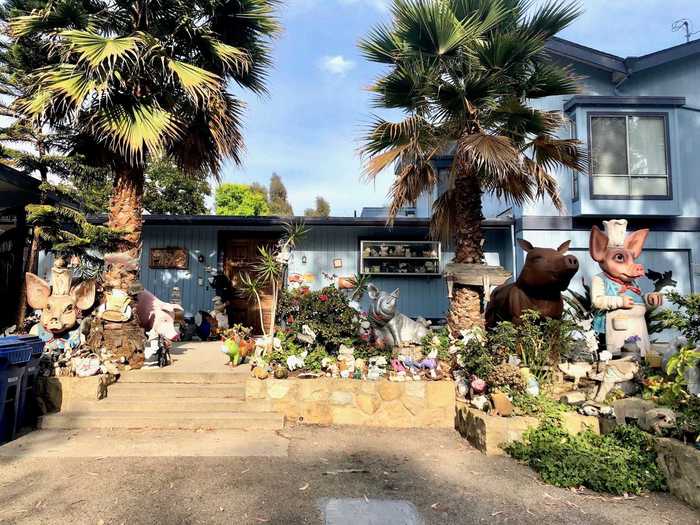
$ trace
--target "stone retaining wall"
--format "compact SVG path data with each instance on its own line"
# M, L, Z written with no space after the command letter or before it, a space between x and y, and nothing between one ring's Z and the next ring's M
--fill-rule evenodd
M534 417L524 416L503 417L490 415L469 406L466 402L457 400L456 405L455 427L469 442L473 446L488 455L502 455L506 453L499 447L502 444L521 440L523 435L529 428L538 426L538 419ZM588 427L599 434L599 425L597 417L584 416L574 412L566 412L563 417L563 424L570 433L577 433Z
M267 400L273 410L285 416L287 420L320 425L361 425L373 427L415 427L454 428L455 387L453 381L418 381L392 382L385 379L374 381L324 378L312 379L259 380L255 378L248 378L246 384L246 400Z
M675 439L665 438L656 439L657 463L666 476L669 489L672 494L695 508L700 509L700 451Z

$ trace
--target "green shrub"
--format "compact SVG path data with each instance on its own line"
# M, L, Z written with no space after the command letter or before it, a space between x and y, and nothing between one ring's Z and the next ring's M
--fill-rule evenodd
M302 289L283 291L280 296L277 312L278 322L284 326L286 330L292 333L301 333L303 325L307 325L315 332L317 337L316 342L325 347L329 353L336 354L340 344L349 339L354 341L357 337L359 326L359 313L349 306L348 298L339 290L333 286L329 286L318 291L310 291Z
M601 436L589 430L571 436L557 421L543 420L538 427L527 431L524 436L524 441L508 444L504 448L512 457L528 463L530 467L537 471L545 482L561 487L573 487L584 486L596 491L620 495L626 493L638 494L642 492L665 490L665 479L657 466L653 437L633 426L618 426L612 433Z

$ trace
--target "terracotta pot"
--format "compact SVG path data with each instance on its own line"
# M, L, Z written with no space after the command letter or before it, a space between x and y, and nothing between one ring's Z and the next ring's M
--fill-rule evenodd
M339 277L338 280L338 288L341 289L352 289L355 287L354 283L352 279L348 277Z

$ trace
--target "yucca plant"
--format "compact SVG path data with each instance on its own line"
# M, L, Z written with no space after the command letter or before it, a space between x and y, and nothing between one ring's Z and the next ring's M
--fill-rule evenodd
M584 167L585 157L576 140L557 138L565 121L560 111L543 111L531 106L533 99L578 93L578 80L567 68L548 59L545 43L579 16L578 3L553 1L535 9L529 0L393 0L391 24L377 26L359 45L366 59L386 66L389 70L372 85L376 107L402 110L406 117L397 123L376 117L365 138L362 150L366 159L366 176L371 180L396 162L395 179L390 191L392 219L400 209L438 186L439 176L432 161L438 156L453 155L446 190L433 205L432 233L455 242L455 263L483 264L482 195L486 193L519 205L547 195L559 209L563 207L553 171L562 166L581 171ZM448 321L453 332L481 323L481 289L455 285Z
M112 0L55 0L28 14L12 18L8 24L14 39L32 38L49 59L50 65L38 68L30 74L30 89L17 100L15 107L24 115L56 127L69 127L73 132L72 149L87 156L92 162L109 166L114 174L113 193L110 204L109 227L127 231L120 249L138 257L141 249L142 203L145 164L149 158L167 154L187 171L217 175L223 159L230 158L237 163L243 143L240 126L243 102L226 90L231 83L259 94L265 92L265 75L270 63L270 41L280 30L273 11L277 0Z

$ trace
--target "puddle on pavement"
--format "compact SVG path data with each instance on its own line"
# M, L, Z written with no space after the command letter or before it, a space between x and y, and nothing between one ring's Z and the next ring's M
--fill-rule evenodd
M414 504L405 500L379 500L359 498L333 498L320 501L319 505L323 513L325 525L423 525L424 522Z

